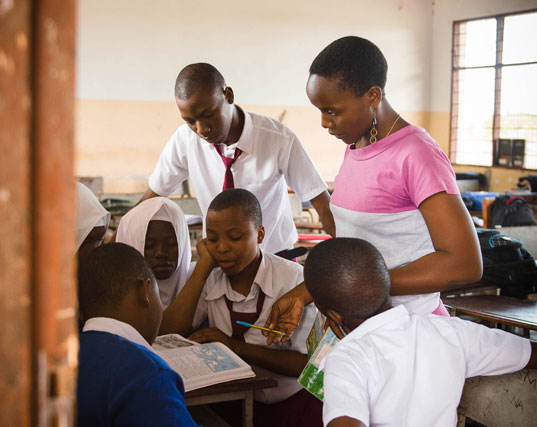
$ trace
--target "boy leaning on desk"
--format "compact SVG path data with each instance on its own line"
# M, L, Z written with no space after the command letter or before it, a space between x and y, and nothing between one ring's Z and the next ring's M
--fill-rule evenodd
M466 379L473 376L498 375L517 371L526 368L537 369L537 344L515 335L452 317L412 314L402 305L392 307L390 299L390 277L385 263L379 252L367 241L351 238L337 238L318 244L310 253L306 261L304 275L306 286L317 307L329 320L334 331L341 339L321 363L324 373L324 390L323 423L328 427L375 426L455 426L457 422L457 409ZM271 326L291 332L290 325L296 321L289 312L277 317L273 311Z

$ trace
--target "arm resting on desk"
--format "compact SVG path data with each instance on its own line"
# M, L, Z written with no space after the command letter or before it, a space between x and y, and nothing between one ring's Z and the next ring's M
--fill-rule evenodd
M270 349L260 346L239 341L228 336L218 329L219 328L206 328L196 331L188 338L199 343L214 342L220 342L228 347L239 356L247 361L248 363L257 365L263 368L279 374L294 377L298 377L304 368L307 362L307 356L296 351L283 351Z
M526 363L525 369L537 369L537 343L532 341L531 344L531 353L530 358L527 364Z
M328 427L365 427L364 423L360 421L350 417L338 417L329 422Z

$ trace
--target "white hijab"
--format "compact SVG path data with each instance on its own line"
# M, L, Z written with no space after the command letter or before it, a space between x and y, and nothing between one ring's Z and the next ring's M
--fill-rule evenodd
M191 251L188 227L185 215L176 203L166 198L156 197L144 201L124 215L119 223L116 241L135 247L143 256L148 225L151 220L161 220L170 222L175 230L178 244L178 265L176 270L169 279L158 280L159 292L164 309L172 302L187 281L191 271Z
M107 230L110 219L110 213L104 209L96 197L88 187L76 181L77 193L77 219L76 226L77 250L78 250L86 238L93 229L98 226L104 226Z

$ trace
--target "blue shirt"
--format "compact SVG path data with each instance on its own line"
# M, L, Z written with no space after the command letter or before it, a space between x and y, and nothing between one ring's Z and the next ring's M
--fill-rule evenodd
M192 427L196 426L185 405L183 383L178 374L172 370L164 360L146 348L114 334L96 331L87 331L80 335L79 369L77 394L78 412L78 427L91 426L177 426Z

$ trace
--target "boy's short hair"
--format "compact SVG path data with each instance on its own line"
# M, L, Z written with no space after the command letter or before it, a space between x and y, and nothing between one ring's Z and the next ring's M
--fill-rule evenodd
M138 281L149 278L154 279L150 266L145 259L137 250L130 246L122 243L109 243L94 249L83 258L78 267L78 279L79 305L80 311L86 319L117 307Z
M258 200L254 194L247 190L243 189L229 189L220 193L213 199L208 208L208 211L212 210L217 212L226 209L236 207L240 207L248 219L252 221L256 227L262 226L262 211Z
M309 69L310 74L314 74L329 79L338 79L339 86L344 90L352 90L356 96L360 96L367 92L372 86L379 86L384 92L387 76L387 61L378 47L367 39L354 36L347 36L334 41L322 50L314 60Z
M196 93L200 88L221 88L222 92L226 87L225 81L221 73L212 65L205 63L195 63L187 66L180 72L176 80L175 87L175 97L178 99L188 99Z
M384 305L389 297L390 287L390 278L384 259L376 248L365 240L353 238L335 238L323 242L315 246L310 252L306 260L304 271L305 285L315 301L325 310L332 310L346 317L365 319L377 313Z

